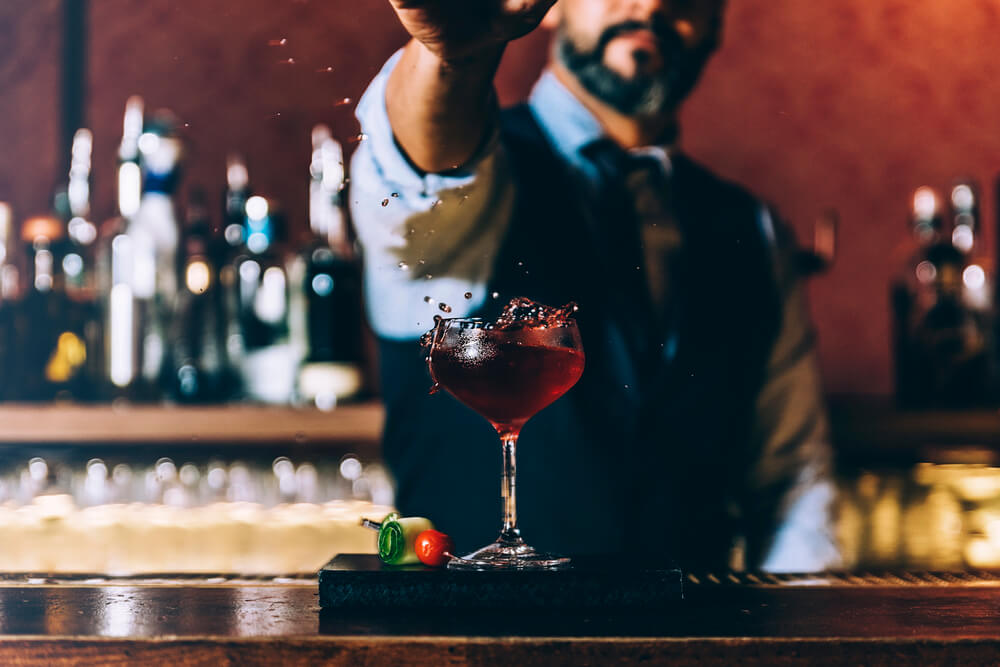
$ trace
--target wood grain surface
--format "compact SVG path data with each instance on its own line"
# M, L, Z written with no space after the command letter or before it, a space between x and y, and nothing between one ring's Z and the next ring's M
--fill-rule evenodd
M395 665L526 665L634 663L785 665L800 664L987 664L1000 655L1000 619L996 586L829 587L809 588L726 586L692 586L686 601L671 610L636 615L509 613L490 611L471 614L426 611L404 613L319 611L314 585L118 586L36 585L0 586L0 665L58 665L96 662L108 664L247 665L268 664Z
M0 444L55 443L62 444L85 443L95 444L176 443L268 444L283 443L291 444L358 443L376 449L380 440L384 413L382 406L376 402L342 406L328 413L317 410L237 404L223 406L105 405L44 405L10 404L0 405Z

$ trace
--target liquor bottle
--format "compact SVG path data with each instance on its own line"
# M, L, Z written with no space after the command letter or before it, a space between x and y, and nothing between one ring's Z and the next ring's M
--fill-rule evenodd
M18 400L39 401L89 396L90 387L85 371L88 349L79 306L67 297L62 266L67 246L65 225L55 216L39 216L28 220L22 225L21 236L30 265L30 282L24 295L13 311L12 340L18 340L17 354L11 356L10 378L17 384L12 396Z
M243 243L246 218L246 204L252 193L249 183L249 171L243 158L237 154L231 154L227 159L226 181L227 185L224 194L224 206L223 233L226 243L235 253Z
M242 371L245 354L245 345L241 320L241 301L238 265L245 252L243 246L246 223L246 202L252 195L247 165L242 157L232 153L227 159L226 188L223 195L222 228L221 240L217 239L213 246L214 261L219 268L219 282L222 310L220 325L224 331L225 350L227 365L225 385L227 394L231 397L239 396L242 390Z
M292 403L295 387L295 373L300 360L300 353L291 342L289 334L288 276L279 246L284 223L273 203L262 196L254 195L246 201L242 251L236 260L236 267L239 319L243 349L241 364L241 378L245 395L253 400L276 404Z
M142 179L139 144L144 124L144 104L142 98L133 95L126 103L122 138L118 153L117 180L117 214L101 225L97 257L98 290L102 308L104 338L101 374L105 398L135 398L139 383L138 370L140 366L138 309L133 290L133 254L132 239L128 234L130 222L139 210L142 194Z
M330 409L338 403L358 396L364 390L361 333L361 281L360 268L350 242L341 198L345 173L342 147L331 135L329 129L321 125L313 129L309 218L312 237L298 257L294 295L304 307L293 311L304 312L305 356L298 375L298 397L323 409Z
M0 364L4 370L0 370L0 400L4 400L7 396L8 388L15 381L9 373L10 365L10 356L12 354L11 335L13 302L17 292L18 285L17 270L11 261L12 257L10 237L13 215L11 206L4 202L0 202Z
M952 245L964 255L962 278L963 302L974 311L986 314L991 310L993 298L993 286L989 278L992 271L991 261L983 255L980 239L981 231L978 188L973 181L964 180L956 183L952 188L949 200L952 223Z
M129 222L127 234L131 241L132 263L131 284L139 323L140 349L139 375L141 379L139 395L144 398L159 397L161 383L169 370L167 334L177 295L177 254L179 230L173 198L179 180L182 145L175 133L176 121L168 112L160 112L147 123L138 142L143 179L143 191L139 207Z
M891 289L891 301L893 313L893 323L895 386L898 403L904 407L917 405L926 398L925 381L922 370L925 365L917 346L915 333L919 322L936 300L935 282L939 268L928 258L931 248L939 243L943 224L940 208L940 197L934 189L924 186L915 190L912 197L909 222L911 238L907 246L909 251L901 272L894 280Z
M88 353L84 371L88 388L86 395L77 393L76 399L96 399L99 395L102 361L101 357L102 337L100 306L98 300L95 244L98 234L97 226L91 221L90 182L93 140L91 132L85 128L76 132L72 145L69 176L66 191L69 218L66 222L67 233L64 253L61 260L61 266L66 296L73 305L73 310L78 320L77 325L83 332Z
M986 318L977 313L970 301L986 282L983 267L969 262L968 254L974 246L975 223L964 217L959 221L956 207L949 225L944 223L940 197L932 189L924 187L914 193L911 223L917 247L902 276L893 286L897 397L902 405L908 407L967 407L988 402L991 397L991 368ZM956 187L953 197L963 203L971 190ZM970 211L963 208L959 213L966 217Z
M996 306L993 279L994 265L991 257L985 254L981 238L980 198L978 185L972 179L962 179L953 184L949 199L952 224L952 245L963 254L960 285L962 306L965 312L962 326L965 358L960 382L968 383L969 403L980 404L992 402L997 396L998 368L996 354L997 347L993 335Z
M171 338L173 367L168 386L170 394L174 399L183 402L212 402L225 399L226 363L224 343L224 330L220 326L219 320L223 312L218 270L213 260L213 239L204 192L194 187L190 192L183 243L181 281L176 310L172 323Z

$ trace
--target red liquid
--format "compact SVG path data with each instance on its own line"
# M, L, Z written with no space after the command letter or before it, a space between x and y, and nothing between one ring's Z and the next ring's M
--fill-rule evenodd
M518 343L511 340L456 346L452 349L435 348L432 352L430 366L433 379L462 402L482 415L498 427L520 427L532 416L564 394L579 380L584 368L584 354L579 350Z

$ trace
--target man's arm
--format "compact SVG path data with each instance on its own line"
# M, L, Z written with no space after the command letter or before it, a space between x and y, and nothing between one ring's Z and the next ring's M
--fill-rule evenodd
M423 172L412 165L395 140L387 113L385 99L388 80L403 54L398 51L375 77L355 109L364 137L351 159L349 204L353 222L363 249L366 305L371 326L381 337L398 340L415 339L433 326L433 316L442 314L441 304L446 304L452 317L470 316L487 299L486 290L495 257L510 220L514 199L514 184L494 129L480 151L461 168L440 174Z
M752 532L747 541L753 565L768 571L815 571L837 566L841 559L834 532L833 509L835 490L827 417L815 355L813 331L805 308L804 283L794 272L792 260L794 245L791 235L771 219L765 208L762 212L762 225L775 244L776 277L782 298L782 323L767 366L765 381L757 400L754 440L759 449L747 476L748 496L744 509L746 523Z
M440 172L455 169L465 164L483 141L495 110L493 79L506 43L533 30L555 0L502 0L496 3L471 0L389 0L401 22L412 37L390 77L386 91L386 107L395 138L415 166L426 172Z

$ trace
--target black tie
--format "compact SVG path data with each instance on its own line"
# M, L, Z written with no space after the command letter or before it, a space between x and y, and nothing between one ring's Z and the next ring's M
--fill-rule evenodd
M641 204L629 187L628 176L637 166L627 153L610 140L601 139L585 147L583 152L596 166L600 174L600 183L594 192L594 214L591 221L599 254L604 258L605 269L604 278L614 304L613 310L624 314L622 321L626 323L640 377L655 367L655 362L663 337L650 293L645 264L641 211L637 210L637 204Z

